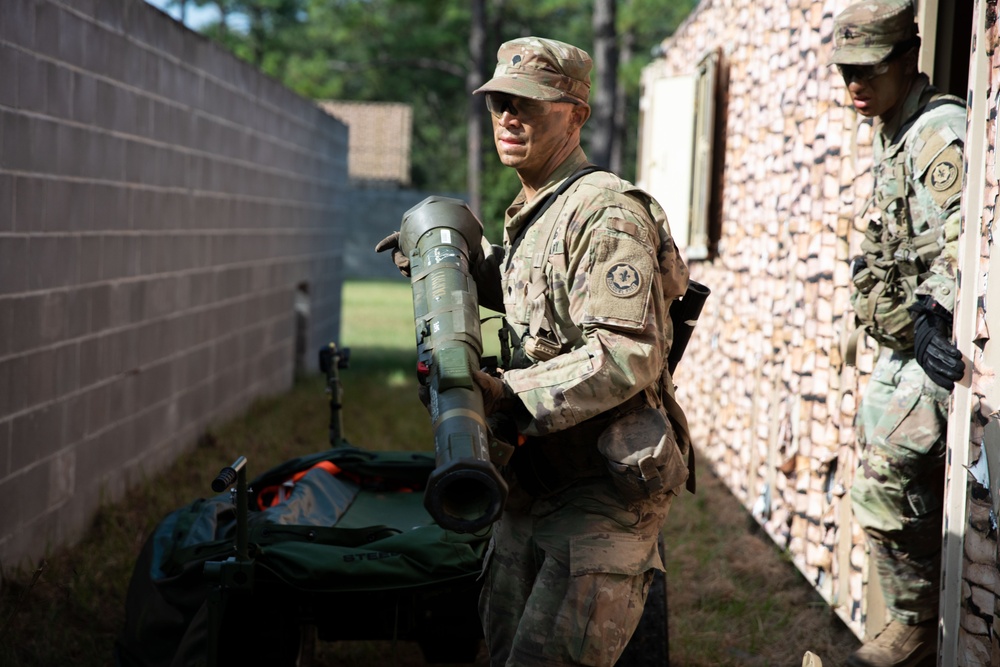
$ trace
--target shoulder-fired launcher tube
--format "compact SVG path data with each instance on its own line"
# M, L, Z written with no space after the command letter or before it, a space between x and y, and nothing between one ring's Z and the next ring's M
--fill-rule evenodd
M472 379L472 371L479 368L482 344L476 287L469 268L470 257L479 250L483 226L462 200L439 197L429 197L405 213L400 227L400 248L409 257L419 371L429 390L429 404L435 441L436 467L429 477L424 499L426 509L441 527L460 532L472 532L488 526L499 517L506 499L507 485L489 459L489 431L485 419L481 392Z

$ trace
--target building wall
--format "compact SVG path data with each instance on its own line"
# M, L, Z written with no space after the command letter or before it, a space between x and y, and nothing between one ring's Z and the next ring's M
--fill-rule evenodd
M991 336L1000 324L1000 283L990 280L991 268L1000 272L1000 254L992 252L997 234L997 203L1000 198L1000 169L997 164L997 126L1000 85L1000 55L996 47L1000 42L995 3L976 1L973 47L970 71L970 117L966 150L967 175L963 205L966 219L960 248L959 302L956 317L956 333L971 369L970 378L956 389L949 434L949 486L946 525L946 608L958 607L958 626L953 633L957 646L946 645L941 664L982 667L1000 664L1000 572L998 565L997 509L1000 505L1000 387L995 378L1000 365L1000 345Z
M308 351L338 335L347 156L346 126L140 0L3 0L0 32L0 498L0 566L11 568L81 535L100 502L120 498L129 485L176 458L211 424L239 412L255 397L287 389L293 381L296 291L301 283L309 289Z
M826 62L832 35L832 18L847 1L704 0L664 45L664 57L652 65L663 76L689 74L705 52L720 48L728 82L724 131L726 141L721 191L721 231L717 257L691 263L692 277L713 290L675 379L680 401L688 413L701 464L718 474L857 634L863 635L867 621L879 630L882 610L868 609L866 548L860 529L851 523L847 495L856 461L852 423L857 399L874 364L874 350L861 344L856 368L845 365L841 346L853 322L849 301L849 258L858 253L863 233L858 213L871 188L871 125L852 112L842 80Z
M848 495L858 456L852 422L875 359L874 343L862 341L856 367L845 365L844 344L853 326L848 261L859 252L864 230L861 209L871 191L871 123L855 115L841 79L828 64L834 18L851 0L793 1L705 0L664 44L664 57L651 66L659 76L689 75L706 51L721 49L727 73L724 167L721 180L721 231L717 256L692 264L692 277L714 290L676 377L679 398L688 412L701 464L717 473L859 637L879 631L886 618L861 529L853 523ZM991 256L999 191L996 152L1000 67L995 5L979 0L974 13L974 36L970 72L970 112L959 306L956 310L956 338L972 370L954 393L949 430L949 475L941 646L942 664L991 665L1000 660L1000 574L997 567L997 497L1000 492L1000 387L994 382L1000 351L990 337L988 311L1000 309L1000 285L988 279L1000 257ZM989 458L994 478L985 477L982 455ZM991 443L986 424L997 427Z

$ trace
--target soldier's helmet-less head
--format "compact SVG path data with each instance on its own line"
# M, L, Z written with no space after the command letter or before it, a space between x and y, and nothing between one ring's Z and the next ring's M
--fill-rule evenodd
M475 94L494 92L532 99L548 101L558 101L570 97L584 103L588 101L591 84L589 76L592 68L592 59L586 52L569 44L554 40L536 37L523 37L503 43L497 52L498 63L492 79L474 91Z
M840 65L874 65L884 61L901 48L907 49L920 44L911 0L862 0L847 7L834 20L834 48L830 63Z

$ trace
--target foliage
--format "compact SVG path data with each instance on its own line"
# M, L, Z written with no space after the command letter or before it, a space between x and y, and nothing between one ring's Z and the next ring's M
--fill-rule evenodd
M448 193L466 192L466 115L469 101L465 78L472 61L468 49L472 4L464 0L189 0L198 4L215 4L225 19L202 30L306 98L404 102L413 105L412 182L415 188ZM622 0L617 11L619 39L632 45L634 57L619 66L626 97L623 101L628 112L622 176L634 181L635 175L640 71L651 60L651 49L673 30L695 5L696 0ZM494 0L486 3L489 67L486 77L492 72L492 56L504 40L537 33L593 51L591 19L592 3L569 0ZM496 161L490 135L483 141L482 214L490 240L499 243L504 210L519 188L516 176ZM228 27L225 20L244 27L239 30ZM582 140L587 146L587 126Z

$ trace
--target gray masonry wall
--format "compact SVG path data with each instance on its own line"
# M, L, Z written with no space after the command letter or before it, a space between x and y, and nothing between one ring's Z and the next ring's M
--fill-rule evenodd
M241 411L255 397L288 389L293 379L296 289L305 284L311 300L306 362L312 367L313 349L337 336L339 327L344 190L347 182L347 127L140 0L2 0L0 10L0 499L0 567L10 568L42 555L48 547L78 539L101 501L120 498L129 485L191 446L207 426Z
M435 193L406 189L361 188L351 190L349 210L344 214L352 220L349 233L344 241L344 279L400 279L400 274L386 253L379 255L374 252L375 245L386 236L399 229L404 214L411 208L432 196L448 197L468 201L464 194Z

